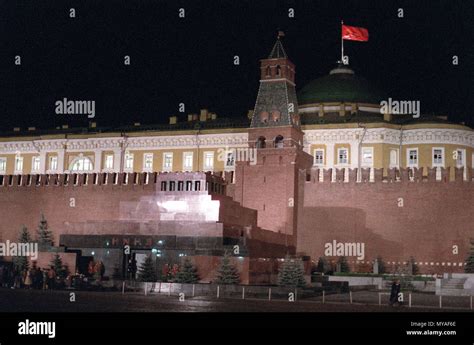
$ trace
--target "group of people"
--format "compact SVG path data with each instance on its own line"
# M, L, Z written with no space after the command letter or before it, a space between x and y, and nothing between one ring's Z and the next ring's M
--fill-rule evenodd
M53 266L48 269L42 269L38 267L33 263L32 267L21 271L14 267L0 266L0 286L15 289L15 288L36 289L55 289L56 285L57 275Z

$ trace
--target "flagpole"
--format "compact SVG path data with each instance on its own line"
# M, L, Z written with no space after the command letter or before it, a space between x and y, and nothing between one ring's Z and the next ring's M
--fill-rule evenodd
M341 21L341 63L344 64L344 48L343 41L344 43L342 30L343 20L341 20Z

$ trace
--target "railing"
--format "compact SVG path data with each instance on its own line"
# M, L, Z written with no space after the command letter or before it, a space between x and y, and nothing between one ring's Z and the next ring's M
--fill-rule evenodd
M184 284L169 282L135 282L123 281L121 287L123 295L132 291L149 296L155 295L174 296L185 298L190 298L194 297L242 299L277 300L281 301L330 304L348 304L374 306L390 306L390 292L382 290L374 290L350 291L346 293L342 293L333 289L311 288L304 288L273 286L235 285L201 284ZM410 308L449 309L473 310L473 296L444 296L406 291L399 295L395 304Z

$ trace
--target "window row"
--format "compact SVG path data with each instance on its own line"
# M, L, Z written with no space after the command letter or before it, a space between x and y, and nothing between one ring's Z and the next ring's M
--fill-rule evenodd
M434 147L432 150L431 165L434 167L445 167L445 149L441 147ZM361 165L365 167L371 167L374 163L374 151L373 147L362 147L361 152ZM419 148L408 148L406 151L406 161L408 167L418 167L419 163ZM337 148L336 165L345 165L350 163L349 154L349 148L341 147L342 148ZM466 166L466 149L457 149L453 151L453 159L456 163L456 167L461 167ZM313 154L315 166L326 166L325 157L325 148L315 148ZM390 149L390 167L399 167L399 149Z
M91 158L81 155L72 160L69 165L69 171L90 171L94 170L94 164ZM202 162L197 163L203 166L203 170L214 170L215 159L215 155L213 151L204 151L202 157ZM182 171L192 171L194 167L194 152L184 152L182 155ZM143 163L142 167L143 171L154 171L157 167L154 166L154 153L143 153ZM174 156L172 152L163 153L162 171L173 171L173 160ZM134 168L135 153L125 153L123 165L125 171L132 171ZM103 167L106 170L114 170L116 157L112 154L104 154ZM58 170L58 156L49 156L46 161L46 171L54 172ZM15 174L24 172L24 163L25 157L17 155L14 160L14 170ZM31 170L33 173L41 171L41 158L38 156L32 157ZM224 164L225 168L229 169L233 168L235 163L234 154L231 152L226 154ZM0 157L0 173L6 173L7 169L7 157Z

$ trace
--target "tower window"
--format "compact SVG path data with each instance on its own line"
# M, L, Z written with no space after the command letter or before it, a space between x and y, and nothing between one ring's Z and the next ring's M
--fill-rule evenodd
M266 138L262 136L257 139L257 148L265 148L265 142Z
M264 111L260 113L260 119L261 123L267 123L269 118L269 113L265 111Z
M271 75L271 70L269 66L266 67L265 75L268 77L272 76Z
M277 64L276 71L276 76L281 76L281 67L278 65Z
M281 114L278 110L274 110L273 112L272 110L272 121L275 122L279 122L280 120Z
M283 148L284 145L283 140L283 136L279 135L275 138L275 147L278 148Z

